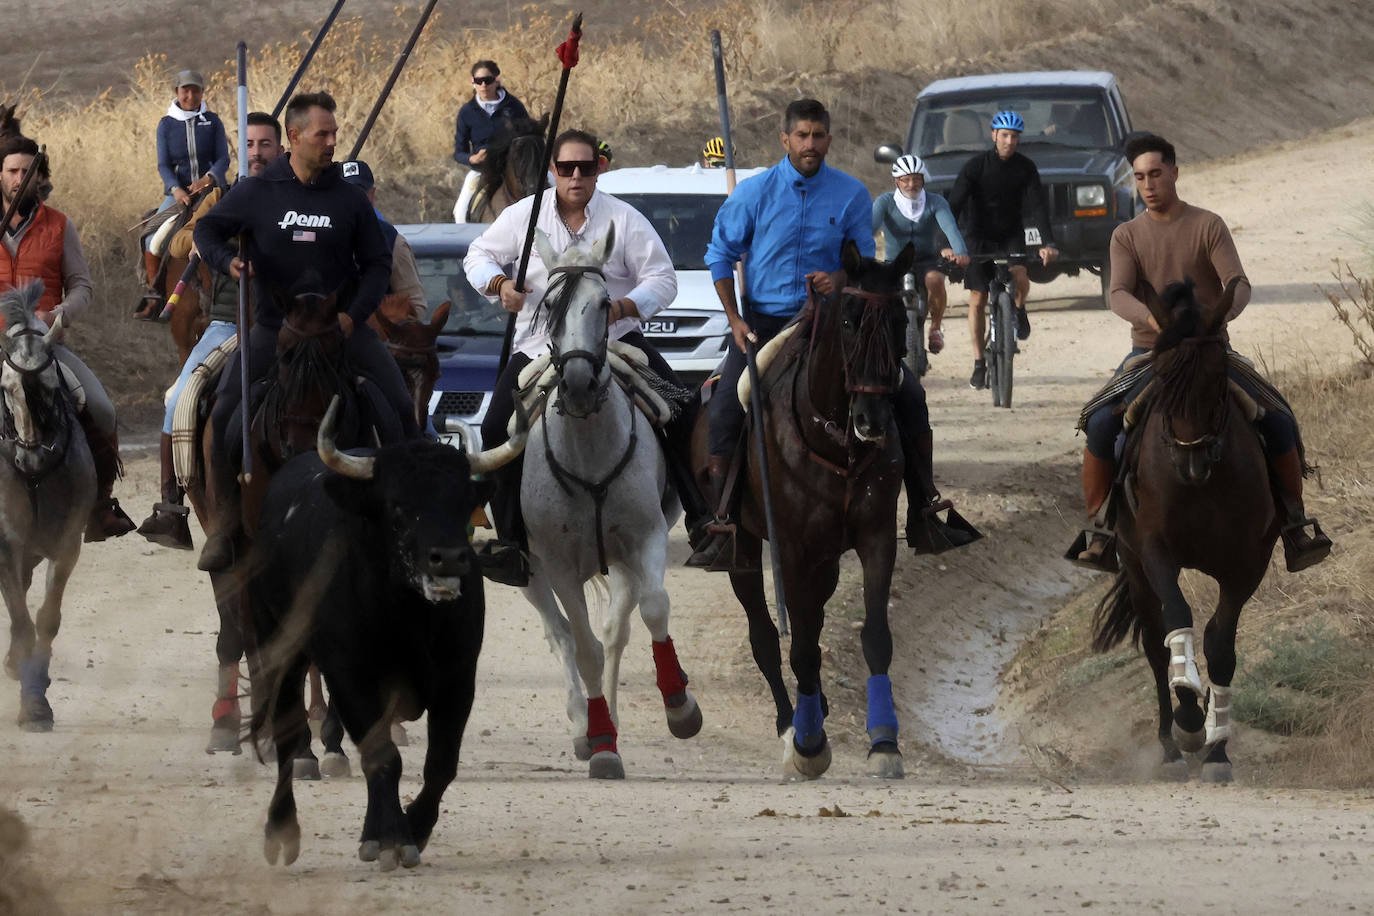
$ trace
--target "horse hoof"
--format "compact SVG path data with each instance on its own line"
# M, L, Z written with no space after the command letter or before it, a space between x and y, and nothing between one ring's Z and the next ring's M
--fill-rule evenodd
M19 674L18 667L11 652L7 653L4 660L4 670L8 677L13 680L19 680Z
M592 756L591 745L589 740L585 734L574 736L573 743L575 756L580 761L586 761L590 760Z
M409 746L408 734L402 724L398 723L392 723L390 730L392 743L399 748Z
M886 742L870 750L868 757L868 768L867 772L869 776L882 779L904 779L904 772L902 756L900 752L893 744Z
M417 867L420 863L420 851L416 845L406 845L401 848L400 859L400 864L405 868L412 868Z
M399 857L395 846L381 850L378 860L381 871L386 872L392 871L396 869L399 863Z
M265 839L264 850L265 857L269 865L277 865L280 858L282 865L288 866L294 863L298 857L300 849L300 842L299 829L293 830L283 828L279 830L269 832Z
M238 727L232 728L212 727L210 739L206 747L206 754L228 752L238 756L242 753L242 747L239 740L239 731Z
M379 841L373 840L368 840L360 843L358 855L360 860L364 862L373 862L378 860L380 853L380 845Z
M270 764L276 762L276 749L275 742L269 737L259 738L256 744L257 753L261 761L265 764Z
M613 751L600 751L590 757L589 777L593 779L605 779L616 780L625 778L623 763L619 754Z
M1231 762L1204 762L1201 772L1201 781L1206 783L1221 784L1229 784L1233 782L1232 767Z
M816 754L809 756L802 754L795 741L795 728L789 727L783 738L785 746L783 762L783 776L786 781L812 780L820 777L827 771L831 763L831 750L827 740Z
M318 781L322 778L318 760L313 757L297 757L292 760L292 774L294 780Z
M1200 728L1196 731L1187 731L1183 729L1175 722L1171 727L1171 735L1180 750L1186 753L1194 753L1204 748L1206 735L1204 728Z
M347 778L351 776L351 768L348 758L341 752L327 752L319 764L318 770L323 777L334 778Z
M1162 762L1157 769L1156 776L1158 780L1166 782L1187 782L1189 778L1189 769L1186 761L1181 758L1176 760Z
M53 730L54 723L52 717L35 719L27 718L20 718L18 722L21 729L28 732L37 733L47 733Z
M703 718L699 706L692 695L688 692L686 700L681 706L675 708L665 707L667 721L670 733L675 737L681 739L687 739L693 737L699 733L703 723Z

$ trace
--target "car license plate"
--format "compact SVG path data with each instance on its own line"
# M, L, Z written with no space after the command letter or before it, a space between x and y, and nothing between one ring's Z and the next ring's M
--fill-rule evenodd
M656 334L661 335L676 333L678 322L674 319L655 319L641 322L641 333L648 335L652 335Z

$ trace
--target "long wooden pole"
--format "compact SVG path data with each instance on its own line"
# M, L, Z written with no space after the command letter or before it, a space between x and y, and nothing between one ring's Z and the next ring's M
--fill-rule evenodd
M240 483L245 486L252 481L252 455L250 429L251 412L249 408L250 381L249 306L250 272L247 254L247 239L242 233L239 238L239 259L242 265L239 280L237 327L240 364L242 447ZM239 137L239 178L248 177L248 168L246 148L247 140L246 136L248 105L247 70L247 42L239 41L237 45L237 114Z
M321 44L323 39L336 19L346 0L338 0L324 21L298 67L290 79L283 93L272 112L274 118L278 118Z
M378 116L408 59L438 0L429 0L394 66L388 80L384 86L347 158L349 160L356 159L373 127Z
M753 417L751 438L760 472L763 505L780 634L786 636L789 630L780 558L764 432L765 416L754 341L746 339L745 352L750 382L750 404ZM710 35L714 63L719 112L726 167L727 194L733 192L736 182L731 127L726 87L720 30L711 30ZM742 316L747 324L751 319L751 313L746 295L743 264L736 263L735 268Z

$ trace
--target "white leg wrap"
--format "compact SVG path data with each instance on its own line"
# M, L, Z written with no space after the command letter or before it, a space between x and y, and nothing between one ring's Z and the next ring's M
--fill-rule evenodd
M1229 711L1231 688L1212 685L1209 689L1209 695L1205 722L1206 734L1206 744L1210 746L1227 739L1231 736L1231 729Z
M1200 698L1204 693L1195 660L1193 629L1189 628L1171 631L1165 638L1165 645L1170 651L1169 674L1169 688L1180 686L1190 687Z

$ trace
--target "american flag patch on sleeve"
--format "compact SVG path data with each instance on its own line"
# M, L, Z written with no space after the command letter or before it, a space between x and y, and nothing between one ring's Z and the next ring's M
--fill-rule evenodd
M292 239L295 242L314 242L316 239L316 234L313 230L293 230Z

